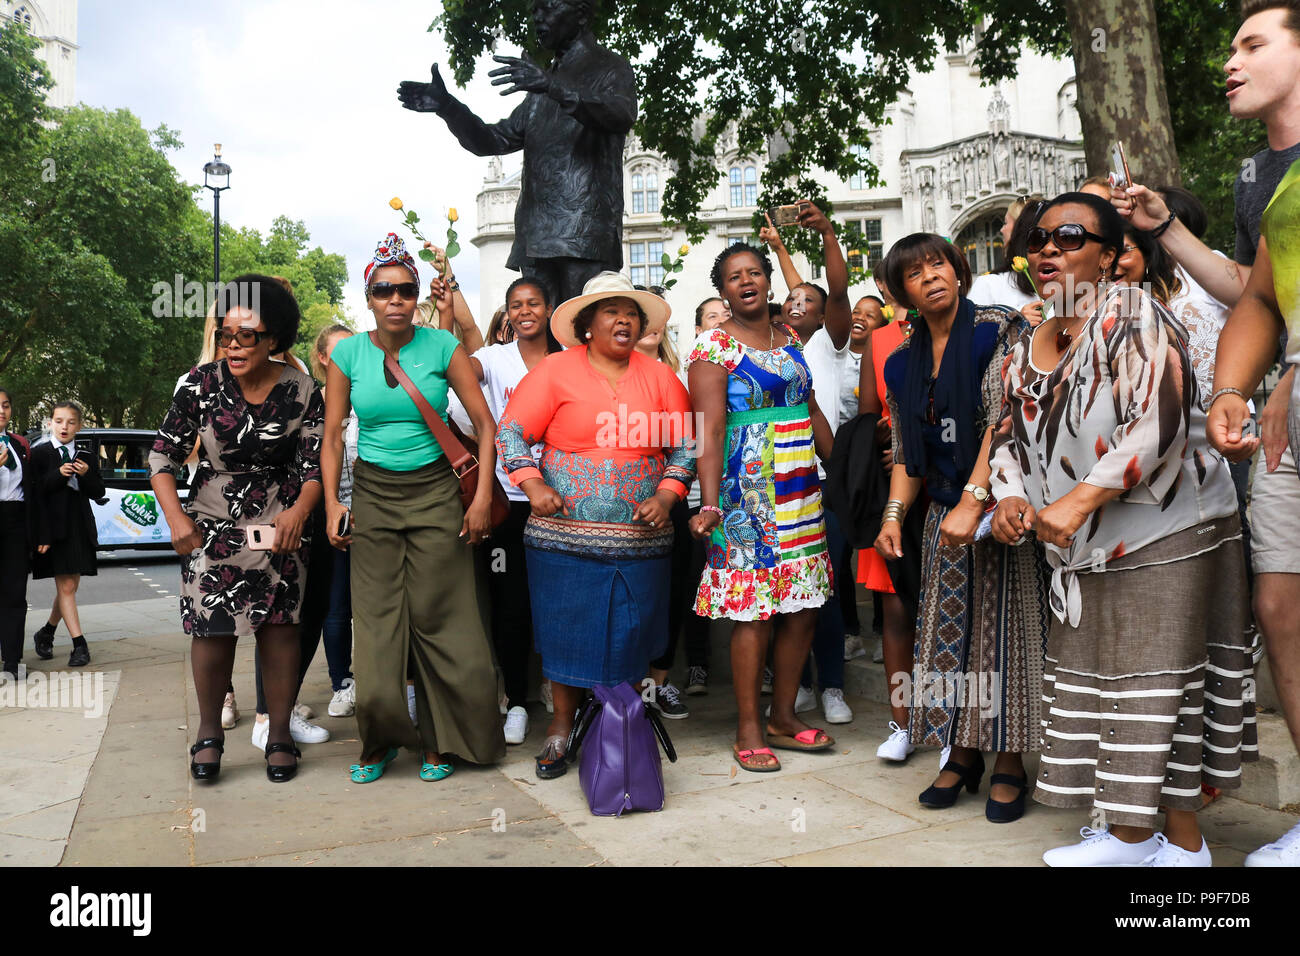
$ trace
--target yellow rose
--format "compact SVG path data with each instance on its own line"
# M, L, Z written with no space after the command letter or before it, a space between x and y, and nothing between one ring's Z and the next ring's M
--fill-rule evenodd
M882 308L882 314L886 321L892 321L894 318L894 306L887 304Z
M687 244L683 244L679 250L679 256L684 257L688 254L690 250L690 246Z
M389 202L390 207L400 212L403 208L403 201L398 197L394 197Z
M454 223L458 221L458 214L456 209L457 208L453 207L449 209L447 219L448 217L449 222Z
M1026 273L1028 269L1027 259L1023 257L1018 256L1013 258L1012 263L1013 270L1023 273Z

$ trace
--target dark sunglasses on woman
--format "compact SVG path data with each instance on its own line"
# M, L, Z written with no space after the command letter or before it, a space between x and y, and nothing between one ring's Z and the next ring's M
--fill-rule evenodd
M217 346L221 348L228 348L233 342L237 342L243 348L251 348L258 344L269 332L244 328L235 330L217 329L214 335Z
M1041 252L1049 238L1060 251L1074 251L1082 248L1088 240L1104 243L1104 238L1087 230L1083 225L1076 223L1063 223L1050 232L1041 227L1035 227L1029 231L1027 238L1027 250L1032 253Z
M414 282L397 283L383 282L377 282L370 286L369 293L372 298L386 300L396 294L405 299L417 299L420 290L418 284Z

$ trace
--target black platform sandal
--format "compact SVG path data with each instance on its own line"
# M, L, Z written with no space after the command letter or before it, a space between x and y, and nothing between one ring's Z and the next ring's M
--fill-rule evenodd
M199 740L190 749L192 759L190 768L193 779L211 782L216 780L220 773L221 763L220 755L215 762L197 762L193 759L201 750L213 748L218 750L219 755L224 753L224 738L204 738Z
M266 744L265 755L268 760L266 771L268 780L278 783L287 782L293 779L298 771L298 764L283 766L269 764L269 758L272 754L280 752L292 753L297 758L301 758L301 751L292 742L274 742Z

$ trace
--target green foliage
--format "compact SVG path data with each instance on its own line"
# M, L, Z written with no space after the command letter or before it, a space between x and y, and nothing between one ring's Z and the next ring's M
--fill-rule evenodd
M181 146L177 133L163 125L151 133L127 110L107 111L83 107L52 111L42 99L49 80L24 33L0 27L0 117L4 124L0 160L0 379L12 393L17 427L33 425L56 399L79 399L93 424L154 427L168 407L177 376L192 365L199 352L204 309L193 315L171 293L177 282L207 282L211 275L212 221L195 203L195 190L178 175L165 154ZM223 229L223 266L227 276L255 270L289 277L313 321L321 321L321 307L337 316L347 272L343 257L305 248L309 237L303 224L280 216L265 243L255 231Z
M1066 3L1090 8L1092 0L934 0L928 3L899 3L895 0L752 0L743 4L720 4L712 0L606 0L599 2L594 30L604 43L634 62L641 106L635 132L646 146L663 155L676 167L661 196L664 218L684 225L694 243L705 233L698 212L717 182L724 143L743 156L766 157L770 144L778 147L763 174L763 205L794 200L818 168L842 179L858 173L877 183L878 171L853 147L868 145L868 133L904 89L910 67L927 72L940 52L978 34L977 61L983 83L1012 78L1017 60L1026 49L1059 56L1071 55ZM1221 248L1231 248L1231 180L1259 137L1254 125L1231 121L1223 101L1221 66L1238 19L1236 4L1207 4L1198 0L1154 0L1176 142L1184 166L1186 182L1212 209L1211 239ZM462 0L447 0L429 29L443 33L456 81L464 85L475 72L476 60L500 41L544 57L531 31L531 0L504 0L491 4Z

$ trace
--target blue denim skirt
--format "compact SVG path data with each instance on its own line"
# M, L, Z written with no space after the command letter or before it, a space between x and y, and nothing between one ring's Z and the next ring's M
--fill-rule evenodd
M574 687L613 686L627 680L636 684L647 676L650 661L665 653L668 640L668 610L671 564L671 556L626 558L588 557L530 547L525 548L535 641L545 678Z

